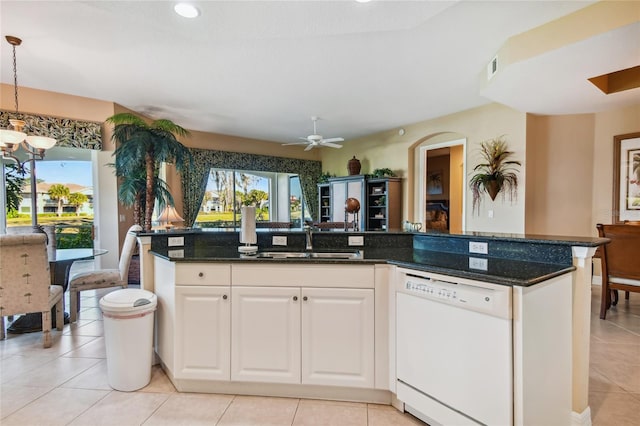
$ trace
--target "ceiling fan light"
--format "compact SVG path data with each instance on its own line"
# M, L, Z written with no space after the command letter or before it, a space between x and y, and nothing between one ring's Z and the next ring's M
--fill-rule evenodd
M174 7L174 11L179 15L186 18L195 18L200 15L200 11L194 6L188 3L177 3Z

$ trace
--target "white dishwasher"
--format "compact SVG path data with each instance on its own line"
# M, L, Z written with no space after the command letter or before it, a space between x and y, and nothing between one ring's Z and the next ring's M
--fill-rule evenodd
M495 426L513 424L513 385L511 287L491 284L400 268L401 275L397 285L397 298L396 349L397 397L405 403L405 409L431 425L472 425L483 424Z

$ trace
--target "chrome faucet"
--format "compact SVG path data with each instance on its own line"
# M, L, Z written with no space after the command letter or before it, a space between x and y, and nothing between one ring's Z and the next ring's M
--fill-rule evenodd
M305 226L304 227L306 238L306 245L305 249L308 250L313 250L313 228L312 224L307 221Z

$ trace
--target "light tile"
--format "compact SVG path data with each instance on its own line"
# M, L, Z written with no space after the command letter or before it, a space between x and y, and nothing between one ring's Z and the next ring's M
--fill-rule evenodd
M186 425L184 426L211 425L216 424L223 414L233 399L233 395L216 395L180 393L176 393L168 398L165 402L144 424L145 426L160 425Z
M69 352L64 355L65 357L84 358L93 358L106 359L106 350L105 346L104 337L99 337L86 344L81 346L74 350Z
M604 375L597 371L596 367L592 366L590 369L589 380L589 391L608 392L626 392L623 388L617 385L611 381Z
M86 324L71 328L69 330L65 330L64 333L66 335L68 334L80 336L104 336L103 321L99 320L95 320Z
M31 371L34 369L44 365L49 362L52 362L55 358L28 357L20 355L14 355L9 357L3 358L0 361L0 383L5 383Z
M136 392L122 392L112 391L105 397L82 414L69 424L74 426L85 425L89 426L110 425L116 426L127 425L140 425L145 421L168 399L169 395L165 394L142 393Z
M146 386L139 391L141 392L168 393L176 393L177 391L165 373L159 365L152 366L152 370L150 383Z
M99 307L83 309L78 313L78 318L84 320L102 320L103 318L102 313Z
M249 396L237 396L232 402L220 420L217 426L248 426L255 425L266 426L291 425L295 414L299 399L287 398L255 397Z
M640 412L640 401L628 393L608 393L591 391L589 394L589 403L591 411L592 423L593 426L637 426Z
M627 392L640 393L640 365L634 365L622 363L609 362L592 365L592 369L593 369L604 376L610 381L621 387Z
M0 420L8 416L18 410L47 392L51 391L52 387L35 387L11 386L10 388L6 387L0 388Z
M2 420L2 426L45 425L66 425L109 393L108 391L89 390L69 389L57 388L30 403Z
M96 390L112 390L112 389L108 382L107 367L106 360L100 360L98 363L79 374L63 384L59 387L68 388L91 389Z
M18 377L7 382L5 386L48 386L57 387L101 361L96 359L74 358L70 358L60 357Z
M367 426L367 409L366 404L354 406L344 404L326 403L325 401L307 400L299 404L294 420L293 426L319 425L363 426Z
M422 421L407 413L403 413L390 406L373 404L369 404L368 409L368 426L415 426L426 425Z

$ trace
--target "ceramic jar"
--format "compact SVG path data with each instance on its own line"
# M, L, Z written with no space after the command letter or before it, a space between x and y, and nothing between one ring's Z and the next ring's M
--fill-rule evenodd
M356 175L360 174L361 166L361 164L359 160L354 156L353 157L353 158L348 161L348 171L349 175Z

